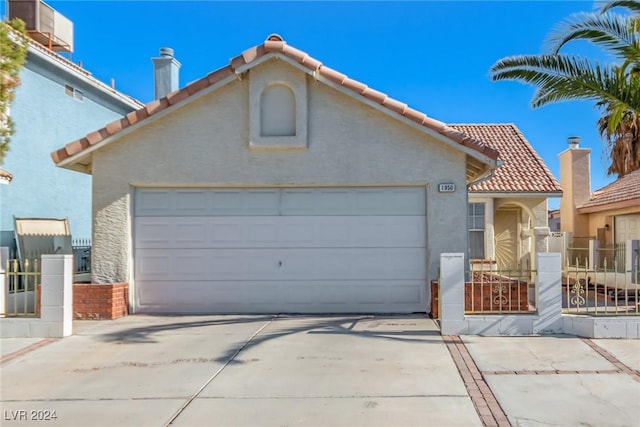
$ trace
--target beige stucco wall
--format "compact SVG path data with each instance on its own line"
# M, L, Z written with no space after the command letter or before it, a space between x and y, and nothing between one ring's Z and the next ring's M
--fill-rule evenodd
M589 228L589 237L598 238L598 229L605 229L605 224L609 224L609 231L604 231L605 243L609 244L614 243L614 230L615 226L614 221L614 216L629 214L640 214L640 206L633 207L630 207L599 212L594 212L581 215L588 218Z
M484 202L487 210L486 215L486 225L485 246L487 259L495 260L495 241L494 237L495 231L493 220L496 211L504 207L511 209L516 208L520 209L518 229L513 231L518 235L518 256L520 263L524 256L530 257L529 262L533 265L536 252L547 252L548 246L548 235L544 232L548 226L548 199L543 197L483 197L481 193L469 193L469 202Z
M435 278L440 252L464 252L466 243L465 155L426 135L422 132L319 82L307 76L308 134L308 148L292 150L249 149L249 75L203 97L159 120L155 120L95 153L93 163L93 281L99 284L131 280L131 198L134 186L323 185L398 184L427 183L427 214L429 277ZM437 193L437 183L451 182L457 185L456 193ZM301 72L281 61L283 75ZM251 70L250 74L260 72L260 66Z

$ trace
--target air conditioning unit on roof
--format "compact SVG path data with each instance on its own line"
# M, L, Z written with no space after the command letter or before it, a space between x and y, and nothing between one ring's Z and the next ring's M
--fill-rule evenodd
M8 0L8 15L9 19L18 18L22 19L26 24L27 30L32 39L53 51L73 53L73 23L41 0Z

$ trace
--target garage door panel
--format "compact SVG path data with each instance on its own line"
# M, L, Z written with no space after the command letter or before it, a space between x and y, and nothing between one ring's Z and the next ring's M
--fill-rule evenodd
M280 189L254 189L250 190L240 189L137 189L134 208L137 216L208 216L213 215L232 216L279 215Z
M342 187L338 188L296 188L216 189L208 188L137 189L135 195L134 244L135 298L136 311L151 313L289 313L410 312L426 310L426 208L424 187Z
M425 289L424 280L406 281L302 281L280 283L268 281L237 282L233 281L204 281L184 282L164 281L142 282L138 283L139 288L137 306L142 313L207 313L211 312L224 313L315 313L346 312L406 312L424 310L423 302ZM404 295L400 299L396 295Z
M216 248L271 247L279 248L298 247L424 247L426 239L424 217L412 216L388 217L383 216L371 217L320 217L141 217L135 219L136 237L136 249L155 248Z
M299 188L265 189L137 189L134 208L137 216L280 216L298 216L303 215L316 216L335 215L368 216L424 215L426 211L424 187L364 187L362 188Z
M624 215L620 216L615 216L615 238L617 243L624 243L628 240L640 239L640 215Z
M298 216L302 215L319 216L349 215L354 216L372 216L425 215L425 204L424 187L390 188L372 187L370 188L328 188L282 189L282 204L281 215L290 216Z
M311 280L352 279L425 279L426 271L424 264L425 250L420 248L369 248L365 249L351 248L349 249L284 249L275 251L271 249L183 249L178 252L168 249L151 249L135 251L136 277L152 280L185 280L187 275L190 280L294 280L307 279Z

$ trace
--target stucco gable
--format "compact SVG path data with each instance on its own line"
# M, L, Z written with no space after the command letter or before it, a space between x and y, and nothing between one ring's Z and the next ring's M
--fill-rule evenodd
M188 104L202 95L219 88L239 78L252 68L273 57L278 57L304 71L315 79L379 109L411 126L416 126L425 132L458 149L480 162L493 167L497 164L498 152L483 142L413 109L398 101L324 65L304 52L287 45L278 35L272 35L262 44L249 49L231 60L229 65L219 69L158 100L153 101L142 108L93 132L78 140L71 142L64 147L51 153L52 160L59 166L84 172L91 173L91 153L117 139L128 132L143 125L160 116Z

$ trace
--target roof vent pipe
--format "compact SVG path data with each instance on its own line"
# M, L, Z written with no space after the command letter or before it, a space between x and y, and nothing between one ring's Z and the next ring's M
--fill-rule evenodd
M160 57L152 59L154 66L155 99L160 99L179 88L179 71L181 64L173 57L174 51L170 48L161 48L159 52Z
M575 149L579 148L579 146L581 138L578 136L571 136L567 138L567 142L569 146L569 149Z

